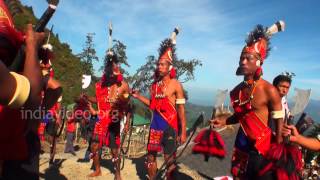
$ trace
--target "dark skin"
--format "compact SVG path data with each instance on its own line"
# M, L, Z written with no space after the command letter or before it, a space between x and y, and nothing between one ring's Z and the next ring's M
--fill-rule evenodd
M281 81L281 83L280 81L276 87L280 94L280 97L283 97L287 95L289 91L291 84L289 82L285 81Z
M48 137L49 143L52 145L50 146L54 146L52 148L52 152L50 152L50 158L49 162L52 163L53 163L54 158L56 151L56 143L57 139L54 139L54 137L49 135ZM57 127L61 126L61 118L59 114L55 114L54 117L56 121L55 122ZM57 112L59 112L61 108L61 104L59 103L58 102L58 107Z
M124 81L123 80L120 84L118 83L111 83L109 87L110 87L110 91L111 97L109 98L115 98L116 96L116 91L118 87L119 98L118 98L116 103L114 103L109 111L105 112L106 114L111 113L112 110L117 110L118 108L117 104L119 103L123 105L128 106L128 98L124 98L129 94L129 88L128 84ZM93 163L95 167L95 171L87 176L91 177L100 176L101 176L101 171L98 152L94 157L93 158ZM117 162L114 163L115 169L115 178L116 180L120 180L122 179L120 173L120 157ZM91 103L97 103L97 99L94 97L88 97L88 99L90 103L88 103L91 114L95 115L99 113L93 109L91 105ZM91 147L91 152L97 152L99 151L100 147L99 148L99 143L95 142L92 142ZM112 147L111 152L113 158L118 158L119 156L119 148L113 148ZM119 113L119 115L118 119L122 119L123 117L122 113ZM128 120L130 117L130 113L126 113ZM128 127L128 123L126 123L125 128L126 126L125 131L127 131ZM114 69L117 66L114 62L113 65ZM123 109L127 109L126 107Z
M266 126L269 120L269 116L272 111L282 111L281 99L279 94L277 90L273 85L261 78L257 83L256 88L253 94L254 98L253 97L252 104L253 110L256 114L262 121ZM254 76L254 73L258 67L256 63L258 59L258 55L256 54L242 53L239 63L240 75L244 75L244 80L248 81L249 80L253 80ZM232 116L228 117L220 117L212 120L215 127L221 127L228 124L234 124L238 122L233 114ZM283 119L281 118L279 119L270 119L276 121L276 142L278 143L282 142L281 130L283 125ZM242 83L240 83L231 91L231 95L238 93L240 88L244 94L249 95L251 91L251 87L246 86Z
M39 95L41 92L41 86L42 88L40 69L38 61L37 51L44 39L44 33L38 33L33 31L31 24L27 24L26 33L25 46L26 44L25 53L25 59L24 70L21 74L27 77L30 83L30 93L28 98L24 105L23 105L25 109L30 109L32 110L36 108L40 105L41 99ZM16 86L17 86L16 81L12 75L11 75L9 70L5 63L0 60L0 105L5 106L9 103L15 92ZM0 159L0 176L1 178L3 161ZM7 59L3 61L13 61Z
M173 104L175 104L177 98L178 99L183 99L184 97L183 88L181 84L178 80L170 78L170 71L169 69L170 65L168 61L163 59L158 61L157 67L160 77L159 81L162 80L167 86L167 87L164 93L169 99L169 101ZM176 106L178 114L178 120L180 121L181 129L181 134L182 135L178 136L177 142L179 140L182 145L186 140L186 126L185 109L184 104L178 104ZM149 153L147 156L148 162L153 162L153 163L148 170L148 175L150 179L154 179L157 171L156 156L154 156L154 154ZM136 98L142 102L147 106L151 105L150 104L150 99L147 98L143 96L139 93L139 92L135 91L131 95ZM168 167L168 174L167 179L171 179L172 178L168 175L175 169L175 164L173 164ZM165 161L172 161L174 157L170 158L169 159L170 155L168 154L164 154L164 157Z
M31 87L29 96L27 100L24 105L23 105L25 109L35 109L40 105L41 99L40 95L42 86L41 79L41 75L37 53L39 48L42 43L44 39L44 33L38 33L33 31L31 24L27 24L26 33L25 46L26 44L25 52L26 56L25 58L24 71L20 73L28 78ZM1 60L0 61L0 105L7 105L14 94L16 87L16 82L13 76L9 72L9 70Z
M306 137L300 134L294 125L284 125L284 127L282 129L282 133L285 137L289 136L290 143L291 142L295 143L305 148L309 149L313 151L320 151L320 142L318 139L314 138Z
M50 77L48 81L48 83L46 89L48 88L55 89L62 86L61 85L56 79ZM52 67L51 66L49 63L47 64L40 63L40 66L41 70L50 71L48 70Z

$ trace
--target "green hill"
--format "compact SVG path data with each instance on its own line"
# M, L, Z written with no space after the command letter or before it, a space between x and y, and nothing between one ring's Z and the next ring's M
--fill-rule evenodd
M83 71L83 65L79 58L74 55L70 47L67 43L62 43L59 39L59 35L53 33L50 38L50 42L53 46L54 56L54 60L52 60L54 72L55 72L55 78L61 82L63 89L63 104L66 105L72 103L74 98L80 94L81 90L81 82ZM36 23L38 19L34 15L32 7L24 6L21 4L19 0L11 0L7 2L14 4L15 9L14 7L15 11L14 19L17 29L22 30L24 29L27 23L37 24ZM92 95L94 90L93 85L95 83L91 83L91 87L88 88L87 92L89 92L88 94ZM93 81L98 81L94 76Z

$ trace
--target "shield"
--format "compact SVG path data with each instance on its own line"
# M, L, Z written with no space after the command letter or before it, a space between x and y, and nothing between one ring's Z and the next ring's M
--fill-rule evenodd
M311 89L305 89L307 90L296 88L295 89L295 94L294 98L295 104L293 108L292 107L291 115L294 116L303 112L307 105L308 104L311 92Z

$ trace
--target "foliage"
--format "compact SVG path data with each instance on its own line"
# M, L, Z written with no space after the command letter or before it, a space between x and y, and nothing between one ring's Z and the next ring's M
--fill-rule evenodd
M74 97L78 96L82 90L81 89L81 77L84 72L84 66L81 62L79 58L72 53L70 46L66 43L61 43L58 37L58 34L53 33L50 38L50 42L53 46L54 55L54 59L52 61L55 74L55 79L59 80L62 85L63 89L63 104L65 105L73 103ZM14 9L15 13L14 17L15 25L19 30L23 31L28 23L36 24L38 19L34 16L32 7L25 6L21 5L20 1L16 0L6 0L11 3L9 8L10 10ZM46 34L50 31L46 28Z
M146 58L147 62L139 68L135 74L133 75L129 81L132 85L133 88L138 89L142 92L146 92L151 85L154 79L153 77L156 69L157 58L156 60L155 56L151 55ZM176 75L178 80L182 83L184 83L195 79L194 73L197 66L202 66L202 65L201 61L197 59L193 59L188 61L182 59L174 62L173 61L173 65L176 69ZM185 93L187 94L186 90Z
M78 59L79 57L80 59L83 64L85 74L89 75L93 75L94 73L93 65L93 61L94 59L97 63L99 59L96 54L96 51L94 47L93 39L94 33L87 33L86 37L86 41L84 46L82 52L77 55Z

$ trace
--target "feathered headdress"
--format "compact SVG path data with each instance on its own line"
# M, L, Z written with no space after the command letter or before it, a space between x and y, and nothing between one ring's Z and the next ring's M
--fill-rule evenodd
M288 72L286 71L282 73L282 75L287 77L292 80L293 77L296 76L295 73L291 72Z
M120 70L120 66L119 65L116 69L112 69L112 65L111 65L113 62L117 64L119 63L119 61L117 55L112 50L112 24L110 21L109 25L108 30L109 28L109 47L107 51L107 55L105 61L104 73L102 77L102 82L103 82L108 79L111 74L115 75L116 76L116 80L119 84L123 79L123 76Z
M170 64L170 76L171 78L175 78L176 76L175 68L173 66L173 62L177 60L177 56L175 52L176 50L175 46L176 44L176 38L179 33L180 29L176 27L172 33L170 38L167 38L161 42L160 47L158 50L159 54L159 61L161 60L165 60L169 62Z
M285 27L285 23L282 21L277 21L277 22L268 28L261 25L260 24L255 27L253 31L250 32L246 40L246 44L243 49L242 52L253 53L258 54L259 58L257 65L260 66L262 65L264 61L268 56L271 49L270 44L270 40L271 36L277 33L277 32L284 31ZM255 76L259 79L262 74L262 69L263 68L259 67L256 72Z

